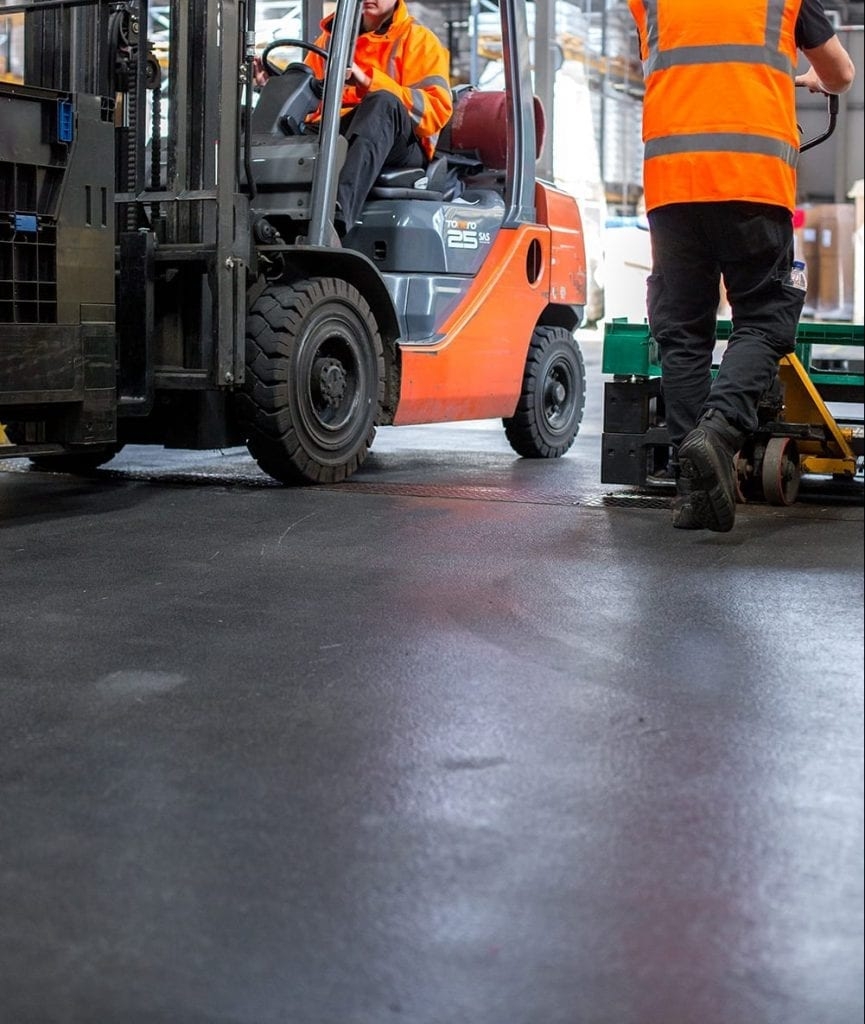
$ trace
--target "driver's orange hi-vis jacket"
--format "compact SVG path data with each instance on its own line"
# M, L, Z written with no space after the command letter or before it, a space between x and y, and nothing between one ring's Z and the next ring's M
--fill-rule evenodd
M645 209L676 203L741 200L773 204L793 210L796 200L796 171L799 149L794 93L797 58L795 27L802 0L627 0L638 29L645 84L643 119Z
M396 95L408 112L416 134L428 158L432 157L441 130L450 118L452 111L452 97L449 79L449 53L432 31L419 23L410 15L403 0L398 0L390 23L384 32L363 32L358 36L353 59L372 79L368 91L385 90ZM359 104L366 93L353 86L344 89L341 112L342 116ZM322 33L315 42L321 48L328 50L333 14L321 22ZM315 53L309 53L304 60L319 78L323 77L325 61ZM316 120L321 116L318 112L309 120Z

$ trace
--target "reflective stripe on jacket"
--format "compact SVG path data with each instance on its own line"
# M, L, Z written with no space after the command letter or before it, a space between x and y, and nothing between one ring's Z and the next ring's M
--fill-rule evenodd
M363 32L358 36L353 59L372 79L368 90L362 91L352 85L344 89L341 115L345 114L360 103L367 91L384 90L393 93L408 111L416 134L428 158L432 157L441 130L452 114L452 98L449 79L449 53L432 31L415 21L406 8L404 0L399 0L394 10L392 21L384 33ZM332 15L322 21L322 33L315 42L320 48L329 49ZM310 52L305 59L318 77L323 77L325 61L316 54ZM318 120L319 112L310 120Z
M638 29L645 84L643 119L645 209L673 203L736 200L768 203L794 209L796 198L796 170L799 149L794 90L797 56L795 26L802 0L627 0Z

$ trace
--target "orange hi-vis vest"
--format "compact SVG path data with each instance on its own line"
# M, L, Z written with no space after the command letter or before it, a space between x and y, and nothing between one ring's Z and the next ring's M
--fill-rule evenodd
M343 93L341 115L344 115L360 103L367 91L385 90L394 94L407 109L417 137L428 159L432 157L441 130L450 118L452 111L452 97L449 78L449 53L432 31L414 20L406 8L404 0L399 0L394 9L392 21L384 32L362 32L358 35L353 59L371 78L370 89L363 91L354 86L347 86ZM315 42L320 48L328 49L333 18L332 14L321 22L322 33ZM319 79L324 76L324 60L315 53L309 53L305 59ZM320 120L320 110L309 119Z
M774 204L793 210L796 200L796 172L799 150L794 91L797 60L795 27L802 0L627 0L638 29L645 84L643 120L645 202L647 211L667 204L736 200Z

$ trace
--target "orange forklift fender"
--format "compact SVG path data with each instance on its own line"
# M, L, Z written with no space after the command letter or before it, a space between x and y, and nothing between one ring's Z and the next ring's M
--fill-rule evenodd
M551 259L549 288L552 303L585 306L587 291L587 277L584 233L578 204L573 196L544 182L537 182L535 199L537 220L551 229Z
M399 402L393 422L397 425L504 417L513 415L520 395L527 354L534 330L550 304L578 304L585 288L584 260L578 258L577 231L555 228L561 250L555 254L555 275L551 250L552 233L545 225L525 224L500 230L478 276L457 309L447 319L435 344L401 344L402 377ZM557 294L551 295L554 280Z

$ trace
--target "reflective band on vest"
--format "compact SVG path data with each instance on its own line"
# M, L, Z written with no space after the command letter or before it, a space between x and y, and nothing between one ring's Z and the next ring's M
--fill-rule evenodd
M796 65L795 24L803 0L683 0L627 0L638 28L646 87L643 117L645 203L647 210L669 203L736 200L770 203L793 209L796 201L796 170L799 148L794 92Z
M788 58L777 51L761 46L720 45L715 47L687 47L673 52L657 53L643 63L644 76L677 65L715 63L763 63L782 72L789 72L790 64Z
M722 133L696 134L669 136L651 140L645 144L645 158L649 159L655 156L676 153L703 152L755 153L778 157L790 166L795 168L798 158L798 150L781 140L744 134Z

